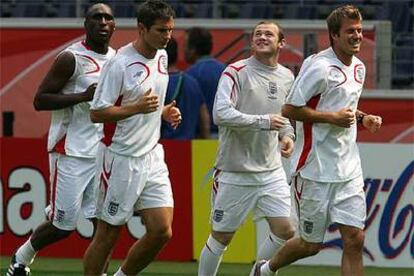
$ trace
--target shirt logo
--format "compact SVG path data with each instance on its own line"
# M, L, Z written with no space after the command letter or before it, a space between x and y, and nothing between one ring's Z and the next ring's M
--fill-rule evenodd
M111 201L109 204L108 209L108 211L109 215L113 216L117 214L119 207L119 203L116 203Z
M80 64L84 74L90 74L95 73L100 71L100 67L98 63L91 57L90 56L77 54L76 56L78 57Z
M150 74L150 70L148 66L144 63L139 61L131 63L127 66L128 70L128 74L130 77L132 73L132 78L138 78L137 81L137 83L141 84L148 78ZM135 70L133 72L129 71L129 68L132 68L130 67L135 68L131 70Z
M328 80L331 81L334 86L334 87L338 87L344 83L345 83L347 79L346 75L341 68L335 65L329 65L330 69L328 75Z
M214 210L213 220L217 222L223 221L222 220L224 215L224 211L222 210L216 210L218 209Z
M133 78L138 78L144 73L141 71L136 72L133 76Z
M276 83L274 82L269 82L268 94L268 98L275 99L277 99L278 87Z

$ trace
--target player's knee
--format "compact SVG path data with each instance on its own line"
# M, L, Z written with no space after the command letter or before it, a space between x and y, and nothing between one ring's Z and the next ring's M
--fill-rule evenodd
M302 248L303 248L306 255L307 256L312 256L318 254L322 248L322 244L320 243L313 243L307 242L303 240L302 241Z
M234 233L220 232L212 231L211 236L217 241L224 246L227 246L231 241L233 237Z
M288 240L294 236L295 232L294 228L291 226L287 227L286 227L282 233L280 233L279 237L285 240Z
M64 230L57 228L56 227L55 233L56 237L58 237L60 239L64 239L68 237L73 231L74 230Z
M164 243L168 242L172 237L172 227L166 225L166 226L149 229L147 229L147 232L148 236L152 237L157 240Z
M162 238L166 241L165 242L169 241L172 237L173 234L172 227L168 227L162 234Z
M364 232L362 231L355 231L345 237L343 237L344 248L355 252L361 252L363 248L364 242Z

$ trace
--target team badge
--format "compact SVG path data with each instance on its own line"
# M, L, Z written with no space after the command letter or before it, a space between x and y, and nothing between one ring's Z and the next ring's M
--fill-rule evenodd
M364 80L364 74L365 76L364 68L362 64L356 64L354 68L354 75L355 81L362 84Z
M166 56L165 55L161 55L159 58L158 63L158 69L159 73L164 74L168 74L168 60Z
M65 212L62 210L57 210L56 217L55 215L55 220L58 222L62 222L64 218Z
M276 83L274 82L269 82L268 94L268 98L275 99L277 99L278 87Z
M222 221L224 215L224 211L222 210L216 210L218 209L214 210L213 219L214 221L218 222Z
M109 204L108 209L108 211L109 215L113 216L117 214L119 206L119 203L116 203L111 201Z
M309 221L304 221L304 226L303 224L304 230L304 232L308 234L312 233L313 229L313 222Z

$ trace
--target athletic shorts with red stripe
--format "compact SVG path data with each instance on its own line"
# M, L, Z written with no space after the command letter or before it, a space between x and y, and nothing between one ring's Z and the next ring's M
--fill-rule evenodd
M253 212L253 219L256 220L267 217L290 217L291 207L290 187L287 183L284 171L270 183L254 185L248 185L241 183L224 183L219 181L220 177L216 177L212 189L212 205L210 217L213 230L220 232L234 232L244 223L250 212Z
M326 231L330 224L336 223L359 228L364 229L366 214L366 209L365 194L363 188L364 184L362 176L356 178L349 181L336 183L317 182L305 179L298 175L292 179L292 191L295 199L296 211L299 222L299 235L306 241L315 243L319 243L323 242Z
M173 207L174 205L172 192L167 165L164 160L164 151L162 145L159 144L148 153L142 156L138 157L125 156L114 153L102 144L101 144L98 151L97 162L97 180L99 183L99 190L97 210L97 217L102 220L112 225L125 225L132 216L134 211L138 211L144 209L166 207Z
M96 209L97 187L94 180L96 163L95 158L82 158L69 156L54 152L49 154L49 161L51 189L50 202L52 212L53 225L60 229L70 231L76 228L77 222L81 209L85 218L94 218L96 215Z

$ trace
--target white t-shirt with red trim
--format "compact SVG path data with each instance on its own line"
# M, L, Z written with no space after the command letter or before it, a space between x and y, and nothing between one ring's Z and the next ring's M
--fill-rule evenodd
M357 131L356 123L349 128L343 128L332 124L322 123L305 123L297 121L296 126L296 137L295 150L291 158L291 172L294 174L299 172L303 178L321 182L343 182L354 179L362 174L361 165L358 148L356 143ZM363 86L365 75L365 66L355 55L350 66L344 65L336 56L331 47L319 53L308 57L304 62L290 93L287 98L286 103L295 106L308 106L319 111L335 112L347 106L356 111Z
M57 152L71 156L87 158L95 158L97 151L100 136L98 134L102 128L102 124L94 124L90 119L90 102L83 102L73 106L57 110L52 111L51 123L48 138L48 152ZM92 51L83 40L73 44L61 52L70 52L74 55L75 61L75 69L73 74L61 91L64 94L70 94L83 93L92 84L98 82L99 76L105 63L115 55L115 50L110 47L105 55Z
M157 111L146 114L137 114L114 123L104 123L104 129L102 141L110 150L121 155L137 157L141 156L147 153L157 145L160 135L161 118L168 82L168 75L167 68L168 60L166 51L164 49L158 50L153 59L148 59L138 53L131 43L119 49L116 55L104 68L95 93L91 109L98 110L113 106L120 106L136 102L148 89L152 88L152 94L158 95L159 99L159 107Z

